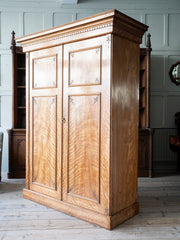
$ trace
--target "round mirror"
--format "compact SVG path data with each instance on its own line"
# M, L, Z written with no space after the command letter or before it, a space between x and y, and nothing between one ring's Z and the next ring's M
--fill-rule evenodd
M180 83L180 61L177 62L171 66L169 73L169 74L171 81L177 85L179 85Z

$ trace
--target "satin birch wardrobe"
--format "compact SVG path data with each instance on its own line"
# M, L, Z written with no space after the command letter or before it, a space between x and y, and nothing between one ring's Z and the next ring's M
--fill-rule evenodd
M138 212L137 193L138 134L139 122L138 118L139 112L139 45L147 26L115 10L111 10L94 16L16 39L21 44L26 55L26 69L27 91L26 100L27 104L26 119L27 132L26 145L26 187L24 191L24 197L66 213L110 229L134 215Z

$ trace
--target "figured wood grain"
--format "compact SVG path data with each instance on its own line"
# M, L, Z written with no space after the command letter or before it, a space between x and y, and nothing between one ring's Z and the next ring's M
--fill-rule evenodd
M34 97L32 102L33 106L33 117L32 121L33 127L33 145L32 168L32 182L38 184L43 185L49 188L56 190L57 186L56 176L57 174L57 167L56 169L57 162L56 151L57 153L56 133L56 129L57 125L56 118L57 112L56 114L57 102L56 97L52 96L50 97ZM48 115L44 113L48 110Z
M77 95L73 96L69 96L68 103L69 107L68 120L68 129L69 127L68 136L68 167L67 171L68 189L68 194L72 194L84 198L89 199L89 201L94 201L99 203L100 199L100 175L99 177L100 169L100 132L101 128L100 124L101 112L101 102L100 95L82 95L78 96Z
M109 126L110 120L110 61L111 46L109 41L110 36L100 37L70 44L64 46L64 61L63 98L64 105L63 112L63 116L66 120L63 126L63 201L83 207L87 209L92 209L99 212L105 213L109 212L108 196L109 192L107 188L109 181L109 172L108 167L109 161L110 141L109 143L110 128ZM99 49L102 45L102 79L101 84L95 85L92 80L92 84L83 85L72 86L68 84L70 62L69 55L70 53L75 51L82 53L88 46L94 54L96 54L95 49ZM81 70L84 77L84 83L86 84L86 79L89 79L88 73L88 69L95 68L93 61L89 62L89 59L82 58L79 64L85 66ZM99 73L99 65L97 65L97 70Z
M25 37L18 40L23 44L25 51L30 51L30 99L28 107L30 112L29 129L28 133L29 149L30 185L24 191L24 196L32 200L109 229L113 228L138 212L137 193L138 119L139 43L144 32L148 27L116 11L116 9L78 22ZM33 88L34 68L36 68L35 73L40 84L38 88ZM57 55L56 68L54 64L48 64L51 56ZM47 74L42 73L42 65L50 67ZM56 85L50 84L54 78L54 72L56 72L57 81ZM42 86L42 75L45 79L43 83L49 83Z
M60 67L62 63L62 47L56 47L51 49L47 49L30 53L29 84L29 123L29 151L27 157L29 158L28 162L29 166L28 175L29 173L28 181L29 189L39 192L58 199L61 199L61 140L62 136L61 121L61 115L62 107L61 96L62 86L59 82L62 76ZM55 73L51 78L51 74L41 75L42 65L48 65L47 71ZM38 88L34 88L34 73L38 73L36 77L38 82L39 77L40 78ZM35 59L41 62L36 65L38 70L34 72L34 58ZM56 80L57 77L57 81L54 87L50 84L52 80ZM44 82L43 84L48 83L46 87L42 84L42 76ZM52 60L52 65L48 62ZM46 56L51 56L50 58ZM47 63L45 63L46 59Z
M39 58L34 58L33 61L33 88L43 88L56 87L57 83L57 56L55 55L51 55L53 56L46 56ZM50 70L51 68L51 72Z
M101 71L102 51L101 46L97 46L96 48L82 49L79 51L70 52L69 55L69 85L71 86L75 86L99 84L101 83ZM84 60L84 61L81 60L85 59Z
M139 109L139 46L133 42L129 42L125 39L120 38L116 36L113 36L113 64L112 87L111 123L112 121L111 130L112 151L111 154L111 176L112 180L111 184L111 213L112 215L125 208L131 205L137 201L137 174L138 152L138 137L139 117L138 113ZM125 56L122 58L118 57L121 55Z

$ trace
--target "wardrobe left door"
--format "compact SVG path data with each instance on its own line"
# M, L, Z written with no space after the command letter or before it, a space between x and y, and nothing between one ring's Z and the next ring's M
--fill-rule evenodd
M29 188L30 190L61 200L61 152L62 130L61 118L62 114L62 46L59 46L36 51L30 53L29 58L29 86L28 113L29 117L28 128L28 139L29 143L28 150L29 158L28 176Z

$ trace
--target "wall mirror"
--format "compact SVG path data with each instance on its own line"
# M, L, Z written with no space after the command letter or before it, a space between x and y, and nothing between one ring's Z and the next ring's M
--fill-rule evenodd
M180 83L180 61L176 62L174 65L173 63L170 69L169 74L171 81L177 85L177 87Z

